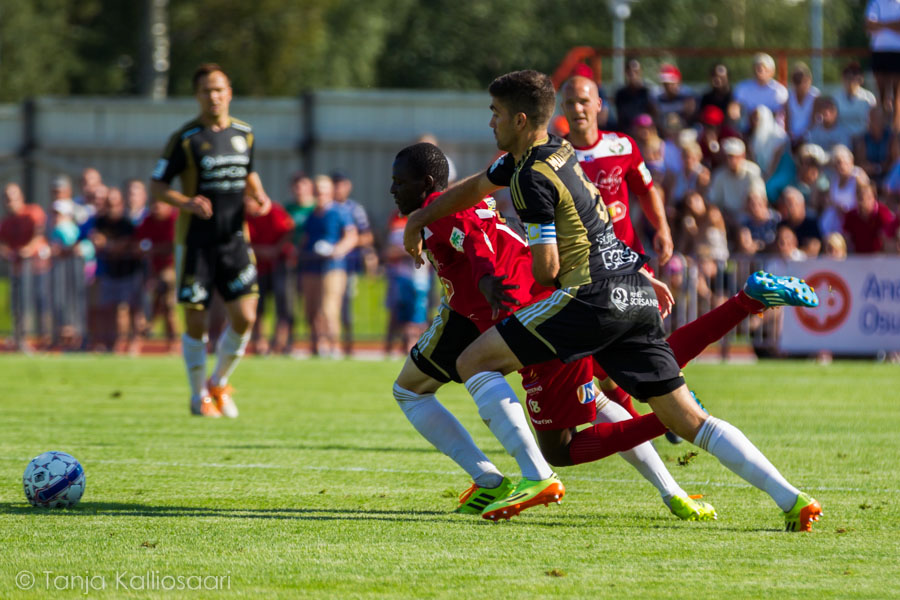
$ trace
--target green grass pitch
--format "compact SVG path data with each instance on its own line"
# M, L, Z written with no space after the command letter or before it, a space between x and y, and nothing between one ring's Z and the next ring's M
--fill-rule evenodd
M178 358L52 357L2 357L0 361L2 431L0 448L0 598L88 597L407 598L889 598L900 594L900 451L899 370L897 366L845 361L823 366L805 362L766 362L755 365L693 365L686 370L689 382L712 413L740 427L794 483L819 499L826 514L811 534L787 534L775 504L703 453L679 466L693 446L655 443L676 479L691 493L702 493L719 511L718 522L682 523L666 511L654 489L618 457L559 471L568 489L563 505L530 509L508 523L493 524L474 516L452 514L456 494L468 485L467 476L420 438L395 406L390 390L400 362L306 361L254 358L242 362L234 378L241 418L215 421L188 417L184 370ZM75 509L48 511L26 505L20 479L28 459L46 450L69 451L83 463L87 477L86 494ZM482 424L462 386L448 385L440 396L503 470L516 474L516 466Z

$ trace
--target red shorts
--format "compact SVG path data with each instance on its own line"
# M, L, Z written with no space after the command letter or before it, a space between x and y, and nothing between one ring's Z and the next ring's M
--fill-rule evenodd
M554 430L571 428L593 421L596 417L596 401L600 393L593 380L593 359L591 356L566 364L557 359L523 368L519 372L522 377L522 385L526 392L526 406L535 430Z

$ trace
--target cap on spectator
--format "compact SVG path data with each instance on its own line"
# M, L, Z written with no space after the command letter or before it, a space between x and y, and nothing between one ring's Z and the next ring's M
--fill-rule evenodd
M634 119L633 123L635 127L653 127L653 118L648 114L644 113L639 115Z
M331 178L334 183L339 183L337 182L345 181L350 179L348 175L344 171L336 170L331 173Z
M711 104L705 106L701 111L700 116L700 120L703 124L715 127L720 126L724 121L724 113L720 107Z
M594 72L592 68L588 65L580 61L575 67L573 71L573 76L578 76L585 77L589 79L594 79Z
M682 78L681 72L676 66L669 64L663 64L660 69L659 76L660 83L680 83Z
M64 188L71 189L71 181L69 177L65 175L59 175L54 177L52 181L51 187L53 190L64 189Z
M758 53L754 55L753 65L764 64L768 69L773 70L775 69L775 63L773 58L769 54L765 53Z
M51 207L53 212L68 216L72 216L74 213L74 203L70 200L64 199L53 201Z
M828 161L828 155L822 147L816 144L807 143L801 146L798 152L798 155L801 161L808 159L815 161L820 166L824 166Z
M727 137L722 142L722 147L725 154L728 155L736 156L745 154L746 149L744 143L741 139L734 137Z

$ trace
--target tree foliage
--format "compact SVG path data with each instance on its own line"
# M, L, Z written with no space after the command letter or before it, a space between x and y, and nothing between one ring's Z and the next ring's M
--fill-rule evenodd
M228 69L238 95L295 95L307 89L327 87L381 87L482 89L496 74L523 67L552 71L572 46L610 47L612 24L607 2L593 0L550 2L543 0L372 0L364 3L340 0L169 0L170 94L190 94L190 74L200 62L217 61ZM0 100L16 100L34 94L131 94L137 91L147 0L78 0L0 0ZM751 48L805 47L810 45L808 0L640 0L632 4L632 15L627 24L628 47ZM861 21L865 0L825 1L825 46L866 46ZM687 79L704 79L710 59L678 59ZM749 73L749 60L732 56L727 61L740 77ZM661 59L647 59L648 71Z

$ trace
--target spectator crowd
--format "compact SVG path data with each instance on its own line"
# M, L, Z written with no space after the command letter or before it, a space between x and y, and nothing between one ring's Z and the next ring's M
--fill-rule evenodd
M662 273L676 287L689 270L700 275L696 291L713 306L724 296L734 262L774 257L788 261L900 251L900 137L893 103L865 88L862 68L854 61L843 67L841 88L829 96L814 86L808 66L794 63L787 87L775 80L775 61L764 53L753 58L753 77L732 85L725 64L710 67L708 88L697 93L687 88L676 65L666 63L658 70L658 86L646 81L639 60L626 62L626 84L609 99L600 85L603 108L600 127L633 136L665 204L677 251ZM165 203L149 202L144 182L134 178L117 187L108 185L96 169L87 168L75 188L64 174L53 180L48 216L39 205L27 202L18 184L6 183L0 234L0 258L8 263L15 344L27 351L23 314L32 313L38 339L47 346L137 353L146 334L155 326L171 351L176 344L174 244L177 212ZM290 183L291 196L264 216L248 217L248 230L257 262L261 312L253 331L252 346L256 352L290 353L294 347L295 311L299 294L309 332L311 354L329 357L354 353L353 300L361 272L387 277L385 350L407 350L424 330L433 283L429 271L416 269L402 248L403 216L392 214L377 242L364 207L352 198L353 184L344 173L310 176L298 172ZM653 232L648 222L634 223L649 240ZM555 119L556 133L566 134L565 119ZM72 289L85 289L84 299L71 297ZM269 304L274 308L273 319L261 318ZM271 321L272 332L261 331Z

